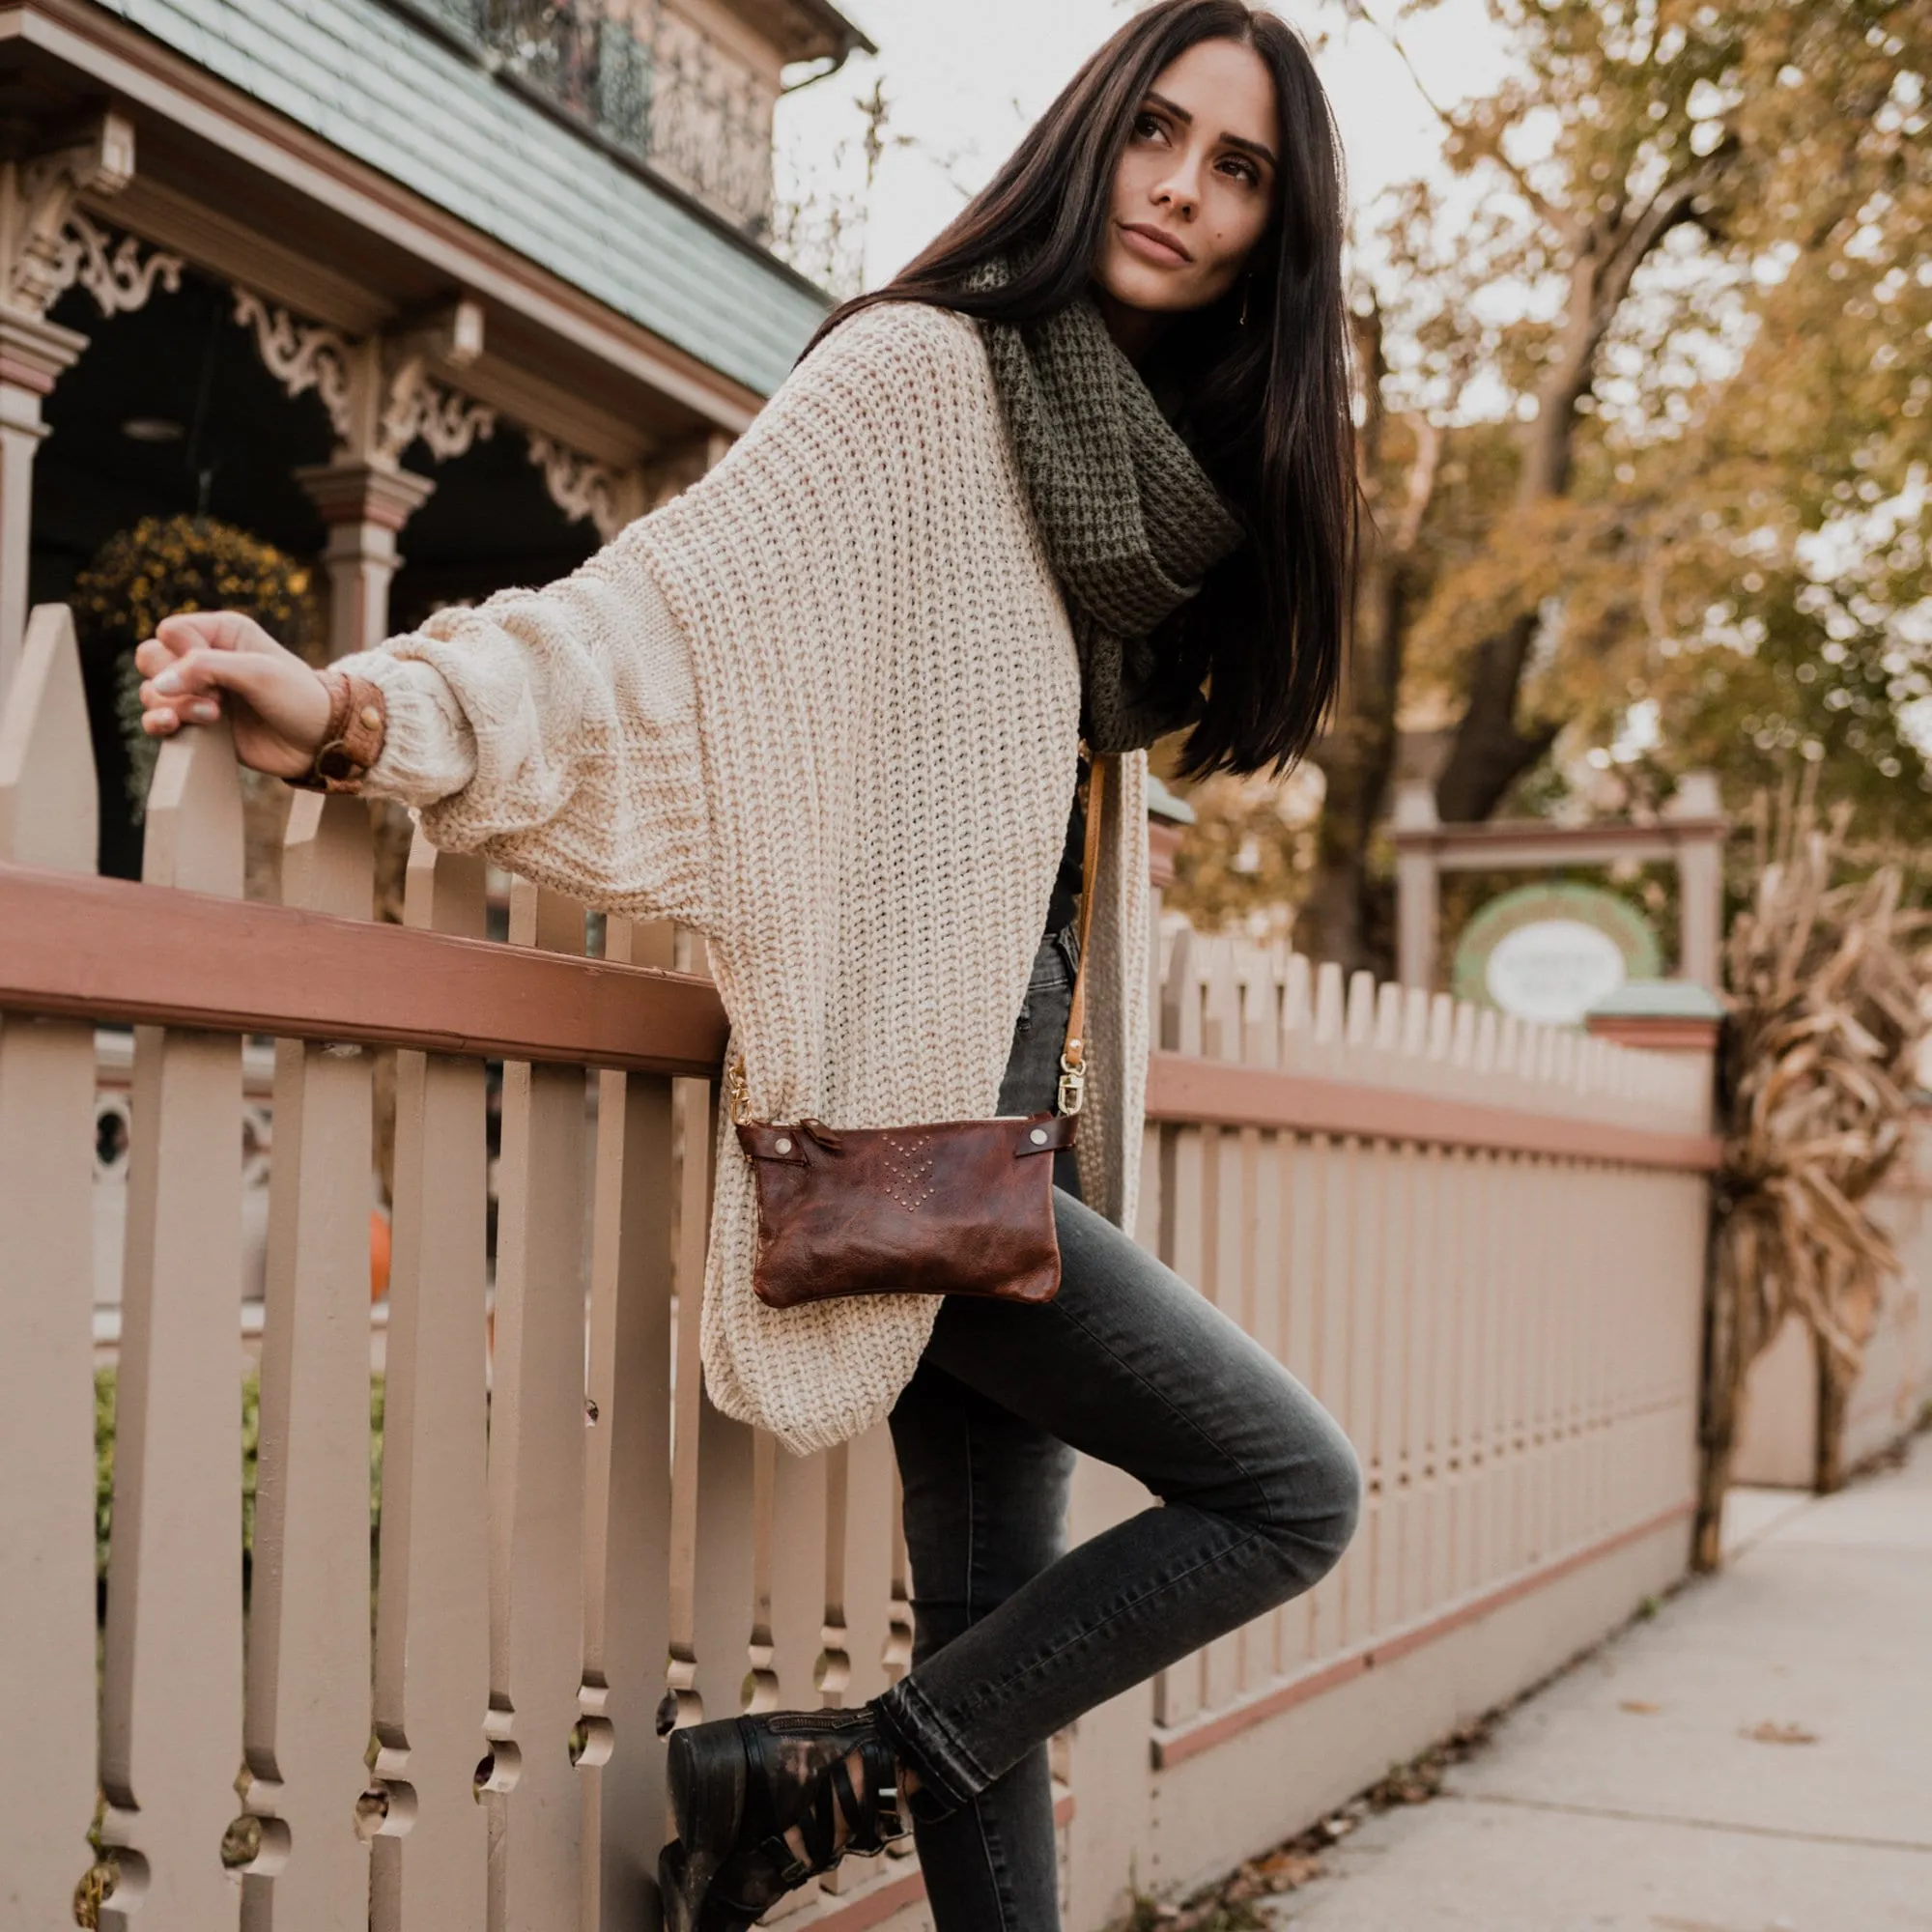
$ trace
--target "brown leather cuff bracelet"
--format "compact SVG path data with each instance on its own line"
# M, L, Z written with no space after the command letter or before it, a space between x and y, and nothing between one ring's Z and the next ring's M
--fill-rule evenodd
M385 736L386 707L381 688L372 681L331 668L319 672L331 702L323 740L307 772L287 781L299 788L334 793L358 793L364 776L381 754Z

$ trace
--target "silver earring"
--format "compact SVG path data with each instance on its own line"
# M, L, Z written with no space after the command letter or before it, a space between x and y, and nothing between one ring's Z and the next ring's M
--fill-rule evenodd
M1244 327L1249 325L1253 279L1252 270L1243 281L1243 298L1237 325Z

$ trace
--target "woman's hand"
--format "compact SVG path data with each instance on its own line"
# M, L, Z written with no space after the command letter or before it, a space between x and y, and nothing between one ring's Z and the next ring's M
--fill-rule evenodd
M244 615L234 612L192 612L171 615L158 624L156 636L136 647L135 664L145 680L140 687L143 731L156 739L171 736L185 724L213 723L219 715L227 693L238 755L245 765L275 777L296 778L310 770L331 711L328 695L318 673Z

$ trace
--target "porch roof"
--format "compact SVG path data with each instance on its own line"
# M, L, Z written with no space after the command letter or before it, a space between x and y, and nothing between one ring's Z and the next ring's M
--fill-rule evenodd
M825 297L768 253L496 80L482 65L380 0L97 0L101 7L257 100L488 235L720 372L764 395L776 388L826 310Z

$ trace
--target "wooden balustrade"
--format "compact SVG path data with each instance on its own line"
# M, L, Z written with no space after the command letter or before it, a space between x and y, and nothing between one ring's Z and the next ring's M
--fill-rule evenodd
M1109 1751L1076 1752L1077 1799L1141 1819L1140 1882L1180 1884L1227 1866L1494 1697L1467 1695L1472 1681L1506 1695L1628 1610L1636 1594L1681 1571L1692 1488L1705 1172L1712 1164L1707 1062L1644 1055L1507 1020L1243 944L1179 933L1165 963L1161 1043L1151 1065L1142 1237L1315 1390L1357 1445L1368 1489L1362 1525L1342 1563L1312 1594L1169 1668L1136 1704L1155 1776ZM1392 1712L1378 1678L1423 1683L1420 1719ZM1131 1500L1094 1494L1078 1512L1085 1534L1118 1518ZM1118 1897L1118 1877L1075 1870L1075 1899ZM1516 1628L1511 1611L1539 1598L1568 1612Z
M374 922L364 808L300 795L290 816L280 906L242 898L240 789L224 731L185 733L161 752L142 885L96 879L88 724L66 613L37 611L0 731L0 1608L10 1638L0 1688L0 1932L66 1923L84 1874L104 1923L152 1932L338 1932L366 1916L378 1932L592 1932L650 1924L665 1809L659 1720L873 1696L909 1662L908 1577L886 1432L798 1461L703 1401L696 1341L724 1019L694 934L612 919L587 959L583 909L518 881L508 946L485 942L481 864L415 843L401 927ZM1370 1483L1362 1533L1327 1582L1085 1719L1056 1748L1071 1928L1091 1932L1141 1883L1193 1876L1281 1835L1486 1695L1511 1690L1677 1570L1690 1496L1709 1065L1532 1028L1256 947L1179 935L1159 978L1140 1236L1314 1388L1357 1442ZM137 1024L112 1525L98 1724L92 1561L90 1149L96 1022ZM242 1047L250 1033L278 1039L257 1492L244 1628L239 1337ZM398 1052L379 1542L370 1541L370 1064L378 1049ZM918 1922L916 1863L857 1861L774 1916L848 1932ZM1083 1464L1074 1529L1086 1535L1138 1504L1131 1483ZM492 1273L484 1063L505 1063Z

